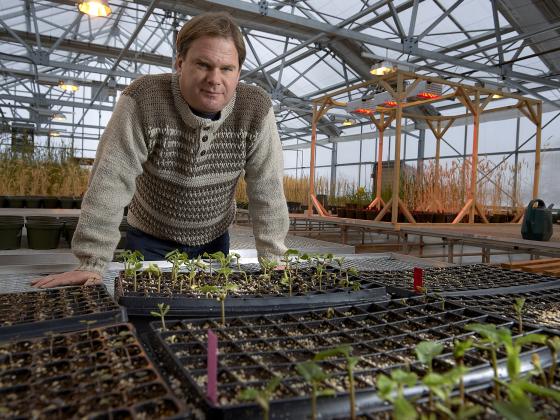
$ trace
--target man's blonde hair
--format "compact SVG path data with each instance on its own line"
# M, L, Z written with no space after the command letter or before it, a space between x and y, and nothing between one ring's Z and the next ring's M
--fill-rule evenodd
M177 36L176 46L177 50L177 57L183 58L185 57L192 42L199 38L204 36L228 38L233 40L235 46L238 53L239 63L240 69L246 57L246 50L243 36L240 29L229 14L222 12L214 12L212 13L205 13L194 17L182 27Z

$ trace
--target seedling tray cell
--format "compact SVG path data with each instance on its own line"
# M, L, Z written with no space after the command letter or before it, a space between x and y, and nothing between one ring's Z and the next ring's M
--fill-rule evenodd
M99 326L126 321L126 313L111 297L103 284L94 286L81 286L39 290L28 292L0 294L0 341L10 339L36 336L49 332L65 332L83 329L86 322Z
M470 323L492 323L499 327L509 328L516 334L516 322L429 296L419 296L413 298L344 306L300 312L228 318L224 327L219 319L202 319L166 321L167 330L163 332L161 322L152 322L150 326L168 364L174 366L182 381L196 393L209 418L229 419L240 418L262 418L262 412L255 404L239 399L239 392L250 387L262 389L275 377L281 378L279 387L271 399L271 418L307 418L310 414L310 385L299 375L296 365L311 360L319 352L346 344L352 347L352 355L360 358L354 371L356 379L356 402L360 412L367 412L387 407L376 394L376 377L381 373L387 374L395 368L409 369L420 374L426 374L426 368L415 359L415 348L418 343L428 340L441 342L444 346L444 352L433 360L434 372L448 371L453 362L452 345L455 338L463 339L474 334L463 327ZM346 361L341 355L318 363L330 377L320 385L333 391L335 396L318 399L318 411L322 418L346 417L349 410L346 369ZM218 399L216 404L206 398L206 353L208 328L218 335ZM464 362L473 369L465 378L465 383L471 387L490 382L492 369L484 352L474 348L467 351ZM538 352L545 362L546 347L524 346L521 358L527 362L532 353ZM524 334L542 331L536 326L525 326ZM409 391L411 396L426 392L419 385ZM503 363L506 355L498 351L498 356Z
M225 311L227 316L236 316L260 313L270 313L302 310L308 308L325 307L352 302L364 302L385 300L389 297L385 287L369 280L363 280L356 276L346 276L332 269L325 274L320 286L317 279L312 277L315 272L309 268L298 270L303 282L293 281L291 297L289 293L289 286L282 280L282 271L274 271L270 280L257 278L261 273L247 266L246 274L254 276L255 280L249 282L238 272L233 274L229 281L233 284L239 285L237 289L229 292L225 300ZM156 310L157 304L164 303L170 306L168 317L204 317L220 314L221 304L217 297L219 289L209 293L205 285L223 287L224 279L205 275L203 279L195 281L196 287L191 288L185 272L180 275L181 280L172 282L170 272L164 272L160 284L145 277L138 277L135 292L133 282L121 275L115 279L115 296L120 304L126 307L129 316L150 316L150 312Z
M3 418L86 418L90 419L123 418L179 418L185 408L175 398L146 355L136 336L133 328L129 323L62 334L54 333L44 337L22 340L13 340L0 344L0 393Z
M462 296L448 297L447 299L468 306L478 307L484 310L502 315L514 319L518 318L513 306L517 298L524 298L525 302L523 307L522 314L525 321L551 328L560 330L560 288L552 288L554 289L539 290L528 292L520 293L474 296Z
M513 293L550 288L560 286L560 282L557 278L531 273L515 271L494 266L479 264L461 266L443 267L439 268L435 267L423 269L423 285L426 293L435 293L443 295L475 295L500 293ZM364 271L360 273L362 279L368 279L376 283L391 287L390 292L406 297L414 292L413 277L413 270L403 271Z

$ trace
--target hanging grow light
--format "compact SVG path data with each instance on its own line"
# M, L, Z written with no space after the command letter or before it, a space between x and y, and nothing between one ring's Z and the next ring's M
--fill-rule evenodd
M52 115L52 121L61 122L66 121L66 116L62 113L56 113Z
M377 76L381 76L395 71L395 66L391 63L385 60L375 64L371 67L370 72L373 75Z
M409 97L414 97L422 99L434 99L438 98L442 96L442 85L440 84L430 82L426 81L421 81L415 89L409 95Z
M65 91L70 92L74 92L78 91L79 87L76 82L69 80L61 80L59 83L58 87Z
M78 2L78 9L83 13L93 17L105 17L111 14L111 9L108 3L108 0L83 0Z
M395 101L385 101L384 104L385 106L390 107L395 107L399 104Z
M350 126L355 124L355 121L351 119L348 118L346 119L342 122L342 126Z

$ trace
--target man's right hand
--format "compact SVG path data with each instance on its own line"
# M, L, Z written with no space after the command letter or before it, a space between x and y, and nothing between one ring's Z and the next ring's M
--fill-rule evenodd
M45 288L62 286L83 285L87 286L90 285L102 284L102 278L99 273L86 271L72 271L64 273L55 274L32 280L31 285L37 288Z

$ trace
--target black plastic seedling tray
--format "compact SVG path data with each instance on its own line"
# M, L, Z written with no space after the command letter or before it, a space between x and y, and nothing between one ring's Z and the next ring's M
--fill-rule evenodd
M456 296L448 297L447 299L460 304L468 306L477 307L483 310L499 314L513 319L517 319L517 314L513 307L516 299L524 298L525 302L522 311L523 319L528 322L554 329L560 330L560 287L555 288L539 290L521 293L501 294L474 296Z
M559 278L545 276L537 274L510 270L490 265L476 264L459 266L427 268L423 270L423 285L426 293L435 293L443 295L473 295L503 293L516 293L553 287L560 286ZM399 289L403 291L402 296L407 296L414 291L414 277L412 269L404 271L362 271L360 274L364 279L368 279L376 283L388 286L393 286L392 292L399 294Z
M466 323L492 323L498 326L516 328L513 321L428 296L419 297L301 312L228 318L224 327L219 319L210 319L167 321L167 331L161 331L161 323L152 321L151 326L167 363L175 367L177 373L199 398L209 417L218 419L261 418L262 414L257 405L238 400L238 393L247 387L262 388L275 376L282 378L280 388L271 400L271 418L307 418L310 414L309 385L297 374L296 365L313 358L317 352L343 345L351 345L353 355L361 358L355 370L357 412L368 412L388 409L376 394L375 379L380 372L387 374L394 368L408 369L424 375L425 369L416 360L414 347L422 341L438 341L444 344L444 352L434 360L434 369L437 373L447 371L453 367L452 345L454 339L467 337L473 334L463 328ZM344 358L336 358L320 363L321 367L331 376L327 383L337 396L319 399L318 410L322 418L347 417L349 408ZM206 396L207 329L213 330L218 335L218 401L214 404ZM472 348L465 356L465 364L474 370L465 379L466 386L476 386L488 383L493 375L485 353ZM547 349L539 348L523 348L522 359L527 367L530 353L539 352L545 364ZM409 396L420 395L426 391L418 386L407 390ZM542 331L535 326L526 326L524 333ZM499 352L498 356L502 362L506 355Z
M0 418L66 418L115 419L138 418L154 419L161 418L183 418L186 409L174 396L146 355L136 336L134 329L130 324L119 324L100 328L93 328L71 333L59 334L24 340L13 340L0 344L0 391L2 411Z
M363 280L359 277L350 277L350 281L354 283L354 287L328 283L323 285L321 290L297 290L295 285L291 297L286 285L279 286L281 272L274 272L274 284L280 289L268 294L263 293L255 294L243 294L239 292L230 292L225 300L225 311L227 316L240 316L244 315L293 311L333 306L353 302L357 303L384 300L390 298L385 287L369 280ZM151 311L157 310L157 304L164 303L171 307L167 315L171 317L205 317L219 315L221 311L221 304L214 295L206 295L205 293L187 292L186 287L181 294L177 290L158 293L153 291L145 292L135 292L124 289L122 275L115 280L115 295L120 305L126 307L129 316L150 316ZM256 273L251 267L246 271ZM163 276L169 276L167 271Z
M103 284L94 286L78 286L17 293L0 294L0 341L10 339L36 336L49 332L65 332L83 329L86 322L98 326L127 321L126 312L112 298Z

